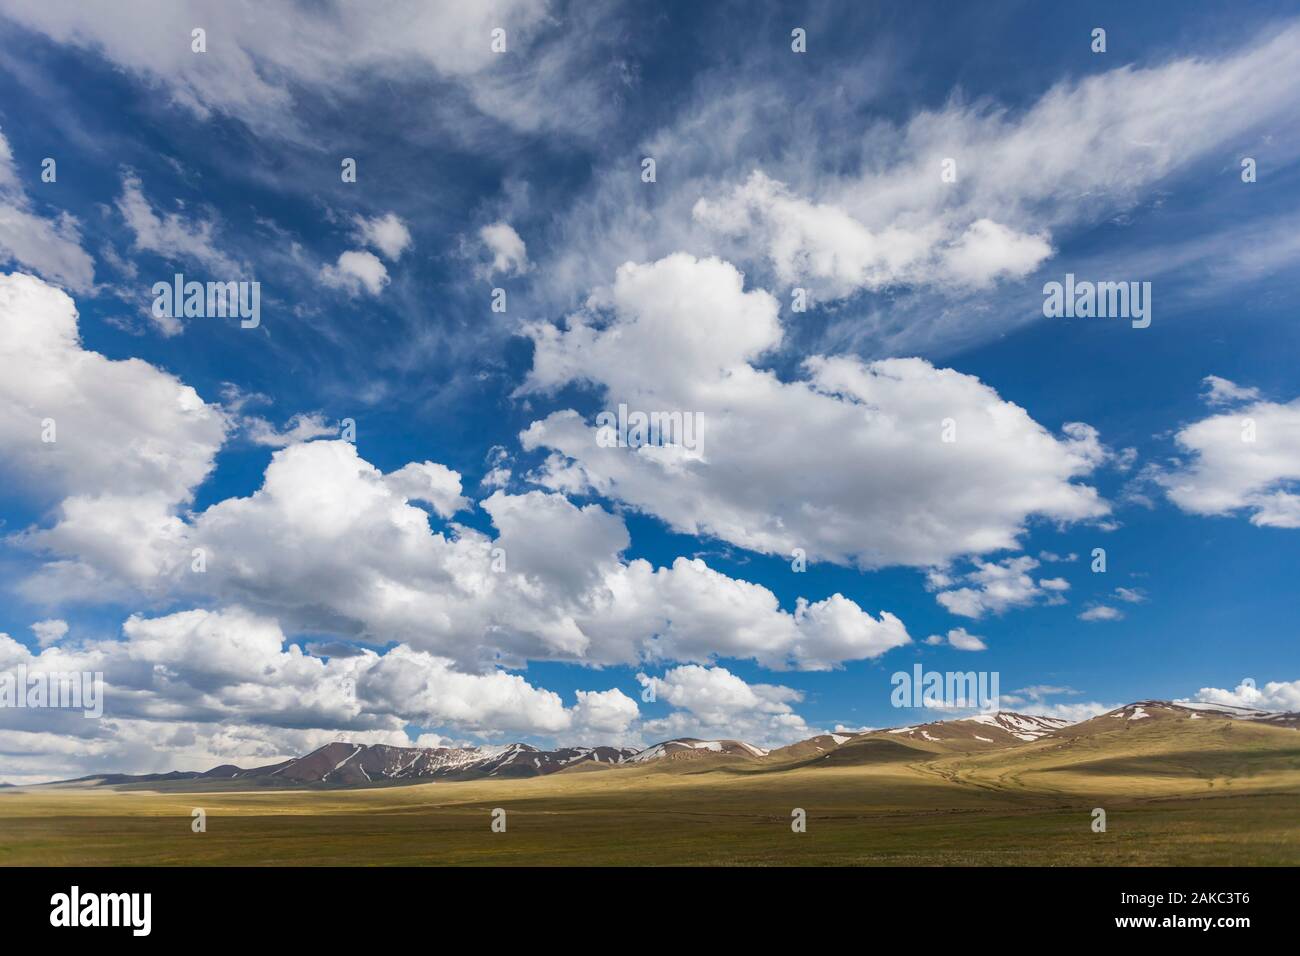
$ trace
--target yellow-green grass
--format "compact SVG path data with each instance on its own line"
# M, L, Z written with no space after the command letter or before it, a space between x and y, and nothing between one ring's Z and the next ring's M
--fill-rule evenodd
M204 864L219 865L405 864L626 865L890 865L1300 865L1300 735L1291 730L1206 720L1127 728L1071 741L1041 741L1002 751L963 756L915 750L915 756L833 764L822 760L774 768L759 761L710 762L511 780L446 783L350 790L177 793L130 790L30 790L0 795L0 864L86 865ZM191 811L198 806L207 812L207 833L191 832ZM1107 832L1092 832L1092 808L1107 810ZM791 810L807 812L807 833L791 832ZM506 809L507 832L491 832L491 811Z

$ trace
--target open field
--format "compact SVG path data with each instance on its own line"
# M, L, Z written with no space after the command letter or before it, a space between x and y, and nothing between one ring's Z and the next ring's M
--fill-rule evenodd
M546 777L336 790L166 792L125 789L29 789L0 794L0 865L60 865L683 865L1300 865L1300 736L1293 730L1210 719L1159 722L1074 737L1049 738L994 752L957 755L864 738L819 759L781 764L734 760L556 774ZM191 811L198 806L207 812L207 833L191 833ZM491 810L507 810L507 833L491 833ZM1091 832L1092 808L1107 810L1107 833ZM791 832L793 808L807 810L807 833Z

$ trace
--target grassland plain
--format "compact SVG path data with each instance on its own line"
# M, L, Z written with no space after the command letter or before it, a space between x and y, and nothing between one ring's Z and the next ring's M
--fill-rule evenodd
M1290 865L1300 864L1300 735L1295 730L1217 719L1155 721L1053 736L1018 746L972 754L866 736L819 757L782 762L706 759L521 779L311 790L108 788L28 788L0 794L0 864L9 865ZM793 833L790 814L797 807L807 812L807 831ZM207 832L191 832L193 809L207 812ZM491 813L506 809L506 833L491 832ZM1092 831L1092 810L1106 809L1107 832Z

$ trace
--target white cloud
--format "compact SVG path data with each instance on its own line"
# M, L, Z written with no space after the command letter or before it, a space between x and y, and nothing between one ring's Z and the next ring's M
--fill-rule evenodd
M1078 615L1080 620L1091 622L1108 621L1116 621L1124 619L1124 613L1108 605L1095 605L1085 610Z
M382 216L368 218L360 216L354 217L357 237L360 241L377 249L390 261L397 261L404 251L412 245L412 239L408 227L402 219L394 213L390 212Z
M970 224L962 234L943 254L939 274L957 285L984 289L1000 278L1020 279L1036 270L1054 251L1045 235L1031 235L1022 233L986 218L981 218Z
M176 760L197 737L217 734L221 728L257 726L260 736L280 736L280 749L266 757L297 755L341 734L354 741L410 745L403 727L415 723L486 735L627 735L640 716L636 702L617 689L577 692L575 704L567 708L559 695L499 669L461 672L449 660L400 645L381 655L369 651L325 662L288 643L277 622L235 606L219 610L192 610L151 618L133 614L123 625L124 640L89 641L74 649L52 648L34 655L8 637L0 636L0 667L50 672L92 671L104 674L105 711L102 720L85 722L79 712L44 710L34 713L0 710L0 750L7 751L35 733L50 777L54 766L84 767L102 752L112 770L155 769L160 757L126 753L140 723L151 725L151 739L164 759ZM197 769L206 769L220 761L207 751ZM75 753L58 752L69 738L81 745ZM7 762L6 772L22 772Z
M329 424L320 413L298 413L291 417L283 429L278 430L266 419L255 416L244 418L241 422L250 441L258 445L280 448L293 444L318 438L337 435L339 431L339 427Z
M693 219L711 229L756 244L765 252L781 285L788 287L808 284L837 299L864 289L876 290L899 284L937 284L983 287L1002 277L1020 278L1034 270L1053 250L1044 236L1024 234L983 217L954 233L932 220L913 227L892 224L876 233L835 205L815 204L792 194L786 186L755 170L745 182L721 200L699 199L692 211Z
M373 296L379 295L390 280L387 269L378 257L366 250L349 250L340 254L336 265L323 265L319 273L320 281L326 286L343 290L352 296L358 295L363 289Z
M571 726L572 716L558 694L532 686L520 676L498 670L479 675L455 671L450 660L399 646L383 656L358 684L358 695L364 696L368 708L378 708L431 725L449 723L472 732L540 733L551 734L566 730Z
M1034 715L1059 718L1074 723L1078 723L1115 709L1119 705L1094 702L1060 702L1048 704L1035 704L1030 710Z
M803 598L798 599L794 616L799 636L791 652L801 669L830 669L842 661L878 657L891 649L911 642L903 623L891 613L882 611L877 621L851 600L838 593L820 602L812 603Z
M294 444L274 453L261 488L250 497L223 500L183 521L160 507L127 508L128 502L101 500L78 510L65 507L59 525L32 535L30 542L55 558L23 586L30 595L163 591L249 607L299 629L384 642L395 640L472 667L489 660L560 659L589 663L635 663L647 658L706 662L716 657L753 658L773 668L827 669L848 660L873 658L910 640L901 621L885 611L875 618L840 594L818 602L798 601L793 614L782 609L771 590L712 570L703 561L679 558L666 568L620 557L629 537L621 519L594 504L579 508L559 494L496 492L481 504L498 531L495 538L458 524L436 533L415 501L425 502L444 520L465 506L458 474L435 463L413 463L384 475L342 440ZM198 547L206 557L205 573L192 573L191 553Z
M479 236L484 248L490 257L490 262L484 262L475 270L481 278L490 279L499 273L508 277L522 275L530 269L525 243L512 226L504 221L483 226L479 231Z
M1077 695L1082 692L1067 686L1047 685L1039 684L1018 689L1013 692L1017 701L1021 698L1017 695L1023 695L1030 700L1039 701L1049 696L1064 695ZM1010 695L1003 695L1005 699Z
M525 735L567 744L620 743L635 746L672 736L732 737L762 746L777 746L819 733L793 711L803 694L786 686L747 683L724 668L689 665L669 669L661 677L637 676L643 686L654 686L658 700L674 709L666 716L643 721L637 702L618 688L576 691L570 707L555 693L499 669L464 673L446 659L399 645L381 655L369 650L325 662L288 643L276 622L234 606L219 610L192 610L151 618L135 614L123 625L124 640L100 640L35 654L0 635L0 667L50 671L99 671L105 676L106 709L102 720L86 722L75 711L0 711L0 750L6 753L6 778L13 782L32 782L100 770L139 772L176 769L205 769L227 761L253 767L299 755L333 739L411 746L405 726L429 727L415 738L416 746L446 746L470 736Z
M1262 396L1256 387L1243 387L1227 379L1213 375L1208 375L1203 380L1206 389L1204 400L1211 405L1229 405L1244 402L1258 401Z
M12 262L22 267L39 273L47 279L76 292L90 291L94 283L94 261L82 248L77 220L66 212L51 220L33 212L31 202L22 184L8 139L0 132L0 264ZM32 172L32 182L39 182L39 172Z
M1081 692L1069 687L1046 685L1035 685L1000 695L1003 709L1013 709L1022 713L1063 719L1075 724L1114 709L1118 705L1095 702L1062 702L1048 703L1047 698L1063 695L1079 696Z
M337 98L368 79L420 82L443 81L464 92L453 101L462 108L466 95L480 111L522 129L554 127L576 129L593 118L599 106L594 78L581 72L582 62L565 32L550 36L549 3L532 0L493 0L489 3L464 3L457 0L393 0L379 17L372 8L346 3L310 11L289 0L266 0L253 18L245 5L218 0L195 0L182 6L162 0L144 0L117 8L111 18L80 4L17 0L5 5L4 16L63 43L94 51L141 78L147 86L166 91L175 103L204 119L215 110L243 120L264 136L305 138L298 118L299 90L327 91ZM530 69L518 70L490 49L491 30L506 27L511 52L526 59ZM197 24L207 29L209 54L197 57L190 51L190 32Z
M248 270L217 247L215 236L217 225L214 219L186 219L180 212L157 213L144 195L140 178L131 172L123 176L123 191L117 202L117 208L134 236L133 248L154 253L168 261L196 264L209 270L216 281L234 281Z
M461 495L461 477L457 472L438 463L427 461L421 463L411 462L384 477L384 482L393 495L408 502L423 502L431 506L438 515L446 519L470 505L470 501Z
M490 667L476 672L462 671L448 659L399 644L381 655L369 650L325 661L289 644L277 622L234 605L220 610L190 610L157 617L131 616L123 626L123 640L89 640L72 649L52 648L35 655L8 637L0 636L0 667L50 671L96 671L104 674L106 707L103 719L86 723L73 711L0 711L0 750L5 751L7 779L45 779L100 770L138 772L169 769L202 769L233 760L247 766L293 757L342 735L351 741L409 746L407 725L439 729L419 734L417 746L441 746L465 736L527 735L565 743L622 743L635 746L672 736L730 737L763 746L777 746L820 733L793 710L803 694L787 686L746 682L723 667L688 665L671 668L658 677L638 674L640 685L654 687L657 700L673 709L665 716L643 721L637 702L618 688L576 691L569 707L557 693L529 684L523 677Z
M1057 596L1069 585L1061 579L1050 579L1036 583L1029 573L1039 566L1039 562L1030 556L1022 555L1006 558L998 562L973 561L975 569L960 578L966 584L958 588L950 587L956 580L944 572L930 573L929 585L938 590L936 600L952 614L978 619L988 613L1000 614L1009 609L1035 604L1047 591Z
M609 735L624 735L640 715L638 704L617 688L604 691L576 691L577 701L573 709L573 727L590 739L605 743L609 741ZM596 737L590 735L606 735Z
M296 645L287 645L278 623L235 607L218 611L192 610L152 619L134 615L122 627L127 640L96 642L76 654L48 661L48 669L81 661L105 669L105 681L117 691L146 690L137 700L140 712L160 716L169 709L186 719L199 719L214 705L240 716L293 725L312 718L323 726L396 728L411 722L452 726L474 732L553 733L572 727L575 715L613 729L624 729L637 715L635 704L616 690L584 693L574 708L565 708L558 694L531 685L520 676L493 669L475 674L456 670L450 660L399 645L382 655L367 650L356 656L325 661L303 654ZM145 662L144 671L129 662Z
M45 648L56 644L68 633L69 627L66 621L59 619L49 619L36 622L31 625L31 629L36 637L39 648Z
M1300 681L1267 682L1262 688L1256 686L1253 680L1241 682L1236 688L1229 690L1214 688L1201 688L1191 700L1200 702L1248 707L1266 711L1289 712L1300 711Z
M1252 401L1231 410L1215 414L1182 428L1174 437L1185 457L1170 468L1153 471L1154 480L1163 487L1170 500L1184 511L1202 515L1226 515L1242 511L1249 512L1251 524L1263 527L1300 528L1300 497L1292 488L1300 478L1300 397L1284 404L1254 399L1253 391L1234 388L1233 401Z
M822 339L837 346L897 354L966 344L1036 319L1022 301L987 308L987 292L967 309L943 302L980 281L1021 277L1075 231L1121 215L1151 197L1170 178L1231 153L1257 133L1270 138L1280 164L1295 156L1297 139L1277 134L1300 105L1300 26L1291 20L1239 46L1147 64L1125 64L1078 79L1064 79L1025 105L970 98L958 90L938 107L911 114L903 123L859 122L864 104L884 116L894 105L869 91L891 89L887 55L867 57L803 84L786 77L731 70L698 78L694 95L666 126L647 132L638 155L672 157L672 174L655 185L652 197L619 158L594 173L594 185L555 229L564 240L538 269L538 283L564 309L624 261L654 261L675 251L721 256L739 264L754 281L774 289L799 282L814 291L814 302L897 285L888 302L833 313ZM1275 270L1295 261L1300 246L1280 227L1276 243L1264 242L1221 279L1239 284L1264 254ZM1104 267L1131 266L1136 249L1121 238ZM1167 245L1155 248L1141 269L1160 269ZM955 159L957 182L941 180L941 162ZM1202 264L1213 269L1223 260L1223 243ZM773 127L773 115L795 117L791 124Z
M946 638L948 644L956 649L966 651L982 651L987 649L987 645L982 638L968 633L964 628L958 627L948 631Z
M185 503L212 468L216 452L224 441L229 421L219 408L205 403L193 388L139 359L115 361L83 348L79 339L76 307L68 295L33 277L17 274L0 276L0 474L46 504L68 495L88 505L103 497L146 499L169 505ZM42 441L46 420L52 420L54 442Z
M740 740L762 747L779 746L818 734L793 709L792 704L802 700L802 692L779 685L749 684L725 668L685 665L668 670L660 677L637 674L642 686L654 689L655 698L678 709L665 717L645 721L642 729L648 740L687 736L707 739L721 737Z
M1039 553L1039 558L1046 563L1070 563L1076 561L1078 557L1077 553L1072 552L1063 555L1050 551L1043 551Z
M704 421L703 457L676 447L599 447L596 430L568 410L533 423L521 436L525 449L546 447L566 457L549 461L538 478L554 487L582 484L659 517L679 532L712 535L749 549L785 555L802 547L810 558L867 566L941 564L956 556L1014 547L1028 519L1036 515L1064 522L1096 518L1109 510L1093 489L1073 480L1092 471L1106 456L1093 429L1070 424L1059 439L975 378L913 358L866 363L850 357L811 357L804 364L808 379L785 382L754 364L782 339L776 303L766 291L743 291L741 274L728 263L677 254L650 265L624 265L612 286L592 294L588 310L570 316L566 330L535 323L526 329L535 342L534 366L520 392L551 391L573 381L598 385L610 409L623 402L633 409L690 412ZM945 419L956 421L956 442L944 442Z
M639 674L638 679L643 687L654 687L655 697L678 708L685 709L709 723L723 724L736 714L755 710L770 713L787 713L792 710L788 702L800 700L802 695L791 688L771 685L750 685L724 668L687 665L667 670L661 678Z
M52 648L36 654L0 635L0 667L50 671L95 671L104 674L106 707L103 719L85 723L78 713L45 710L36 713L0 712L0 750L33 757L6 764L10 779L28 774L45 779L93 770L207 769L218 762L271 763L342 736L353 741L410 746L407 725L439 729L419 735L418 746L447 745L447 734L480 736L529 735L565 743L643 743L672 736L732 737L762 746L776 746L819 733L793 711L803 694L787 686L746 682L723 667L688 665L671 668L658 678L639 673L638 681L673 710L666 716L643 721L637 702L620 689L578 690L568 707L559 695L492 666L477 672L462 671L448 659L399 644L381 655L369 650L325 661L289 644L277 622L233 605L219 610L196 609L155 617L132 615L123 626L123 640L90 640L73 649ZM154 751L136 748L151 739Z
M694 220L725 235L751 237L770 260L780 283L790 286L815 279L833 295L842 296L862 288L876 288L901 281L903 276L917 273L938 236L917 234L889 227L877 235L838 207L811 203L792 194L784 184L756 171L722 200L699 199L692 211Z
M244 767L266 766L307 753L339 737L337 731L318 728L288 728L228 719L217 722L119 718L108 718L81 722L85 727L59 728L70 732L19 729L7 730L0 726L0 752L5 753L4 781L19 784L45 782L96 773L202 771L230 762ZM400 730L351 730L346 737L358 743L408 746L408 736Z

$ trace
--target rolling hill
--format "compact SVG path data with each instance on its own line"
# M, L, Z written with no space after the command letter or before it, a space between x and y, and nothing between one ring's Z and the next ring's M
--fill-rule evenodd
M912 732L826 735L768 753L736 742L681 740L641 760L593 751L547 760L540 751L509 746L419 769L420 748L369 748L335 743L295 761L245 771L221 766L200 777L159 776L151 782L6 788L0 799L0 864L155 865L472 864L645 866L690 864L883 865L1300 865L1300 734L1289 721L1237 711L1144 700L1074 725L1048 730L1005 715L997 721L950 721L956 735L942 739L933 724L914 725ZM489 827L496 808L509 817L506 834ZM807 832L791 832L792 810L806 813ZM196 807L206 813L206 833L190 830ZM1104 832L1091 827L1098 807L1108 815Z

